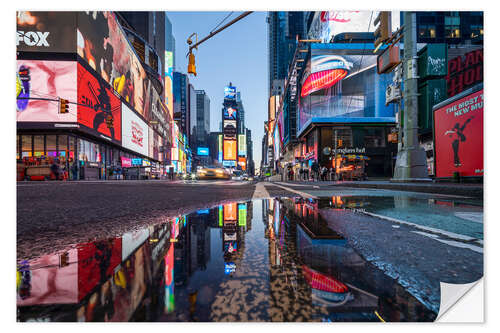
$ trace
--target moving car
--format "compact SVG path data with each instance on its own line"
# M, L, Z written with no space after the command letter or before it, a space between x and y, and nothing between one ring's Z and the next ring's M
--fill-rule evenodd
M198 170L196 175L198 179L224 179L228 180L232 178L229 172L224 168L216 166L208 166L202 168Z
M233 170L232 176L232 180L243 180L243 172L239 170Z

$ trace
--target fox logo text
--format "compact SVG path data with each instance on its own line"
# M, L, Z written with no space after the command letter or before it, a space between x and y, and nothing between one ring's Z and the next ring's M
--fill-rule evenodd
M49 32L31 31L26 32L22 31L17 31L17 41L16 45L19 46L20 42L24 42L27 46L39 46L50 47L49 43L47 41L48 35L49 37Z

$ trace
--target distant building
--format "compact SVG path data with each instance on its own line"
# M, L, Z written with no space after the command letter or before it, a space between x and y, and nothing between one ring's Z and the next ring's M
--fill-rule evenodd
M176 66L176 58L175 53L176 55L175 46L175 40L172 29L172 24L167 15L165 15L165 50L168 51L172 52L173 58L173 70L175 70Z

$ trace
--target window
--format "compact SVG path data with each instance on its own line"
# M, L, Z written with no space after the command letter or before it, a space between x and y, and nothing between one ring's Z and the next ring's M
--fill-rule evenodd
M32 135L22 135L21 139L22 151L22 158L27 157L31 157L32 155Z
M57 155L56 136L57 135L47 135L46 138L46 148L47 156L54 157L58 156Z
M58 138L58 156L62 156L67 157L66 155L67 153L68 147L67 143L68 137L67 135L59 135Z
M20 159L20 139L19 135L16 135L16 158L17 160Z
M34 155L35 157L44 156L45 154L44 139L44 135L35 135L34 138Z
M419 37L426 38L436 38L436 26L434 25L420 25L419 28Z
M76 138L72 136L70 136L69 139L69 149L68 147L69 154L69 158L74 159L75 159L75 152Z
M482 38L483 34L483 26L481 25L471 25L471 38L476 38L481 36Z
M448 38L460 38L460 26L446 26L445 29L445 37Z

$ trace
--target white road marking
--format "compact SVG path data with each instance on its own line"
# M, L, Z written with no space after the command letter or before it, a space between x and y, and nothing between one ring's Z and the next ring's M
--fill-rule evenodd
M459 218L467 220L472 222L479 223L483 223L483 213L481 212L456 212L454 215Z
M260 182L256 184L254 193L252 197L252 201L254 199L271 198L263 183Z
M435 233L441 234L451 238L467 241L475 240L476 238L455 233L435 228L424 226L406 221L393 218L386 216L376 214L364 211L361 211L361 213L371 216L397 223L411 226L421 230L428 231Z
M318 197L312 195L307 193L295 190L286 186L284 186L274 183L271 184L278 187L279 187L293 193L299 194L301 196L305 198L318 199Z
M449 240L444 240L437 238L436 239L436 240L454 247L465 248L469 249L475 252L483 254L483 248L473 245L455 241Z

